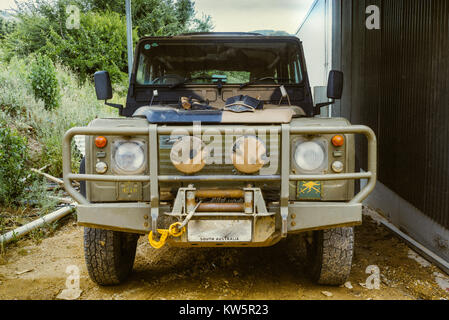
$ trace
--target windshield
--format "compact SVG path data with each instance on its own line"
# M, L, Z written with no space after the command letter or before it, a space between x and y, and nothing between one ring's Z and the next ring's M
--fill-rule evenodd
M268 83L298 84L303 81L300 62L299 46L294 41L271 41L265 39L261 40L252 40L248 42L223 42L219 41L199 42L165 42L145 41L141 43L136 78L136 83L144 85L171 85L180 83L195 84L213 84L219 82L226 84L240 84L250 82L257 84Z

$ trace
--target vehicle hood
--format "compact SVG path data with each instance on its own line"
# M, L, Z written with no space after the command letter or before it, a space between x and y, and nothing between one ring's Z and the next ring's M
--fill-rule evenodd
M256 110L252 112L237 113L230 111L224 111L220 109L204 110L186 110L170 106L144 106L136 110L132 117L143 117L147 119L149 123L163 124L178 123L191 123L196 122L216 124L220 123L225 124L277 124L290 123L294 115L305 116L304 111L298 107L280 107L276 106L276 108L268 107L263 110Z

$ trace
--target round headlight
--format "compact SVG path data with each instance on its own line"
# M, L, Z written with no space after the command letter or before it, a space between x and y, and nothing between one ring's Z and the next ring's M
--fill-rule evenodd
M308 171L315 171L323 166L325 160L325 156L323 148L318 144L314 142L304 142L297 146L294 155L294 159L297 165L301 170Z
M115 151L114 158L115 163L118 168L123 171L132 173L137 171L143 167L145 159L144 151L142 147L138 142L134 142L130 141L131 142L126 142L120 143L117 147Z
M174 166L181 172L189 174L196 173L202 170L205 165L204 157L206 153L204 149L204 144L200 138L193 136L184 136L175 142L171 150L170 155L170 159Z
M237 139L232 148L232 161L236 169L241 172L250 174L258 172L266 163L266 147L262 140L261 140L255 136L242 136Z

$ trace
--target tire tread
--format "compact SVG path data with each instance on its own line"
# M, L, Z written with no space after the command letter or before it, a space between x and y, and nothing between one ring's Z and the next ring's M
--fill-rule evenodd
M138 236L133 234L94 228L85 227L84 232L84 249L85 259L89 275L92 280L101 285L115 285L124 281L129 275L132 269L135 257Z
M349 277L351 271L354 246L354 231L353 227L345 227L347 228L326 229L328 230L319 231L318 237L318 242L316 245L320 247L317 251L314 257L312 257L314 266L312 267L313 275L317 283L324 285L341 285L345 283Z

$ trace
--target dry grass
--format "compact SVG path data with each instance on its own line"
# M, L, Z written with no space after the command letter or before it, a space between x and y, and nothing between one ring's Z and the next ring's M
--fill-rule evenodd
M22 136L26 136L28 141L29 160L27 170L47 166L46 172L57 177L62 177L62 137L67 130L75 126L85 126L92 120L98 117L106 117L117 116L116 110L104 105L102 101L97 101L93 85L89 82L80 84L77 76L63 66L57 65L57 76L61 94L60 108L52 111L45 110L43 102L35 100L29 78L29 67L31 59L20 59L14 58L8 63L1 60L1 50L0 52L0 119L10 127L18 131ZM9 208L0 208L0 234L11 230L53 210L57 204L57 201L50 199L45 180L38 176L30 173L26 189L18 204ZM38 240L47 234L53 232L55 225L50 225L45 228L37 231L30 235L33 239ZM73 160L72 167L77 170L81 156L73 146ZM124 103L124 96L114 101ZM51 195L58 196L54 191Z

